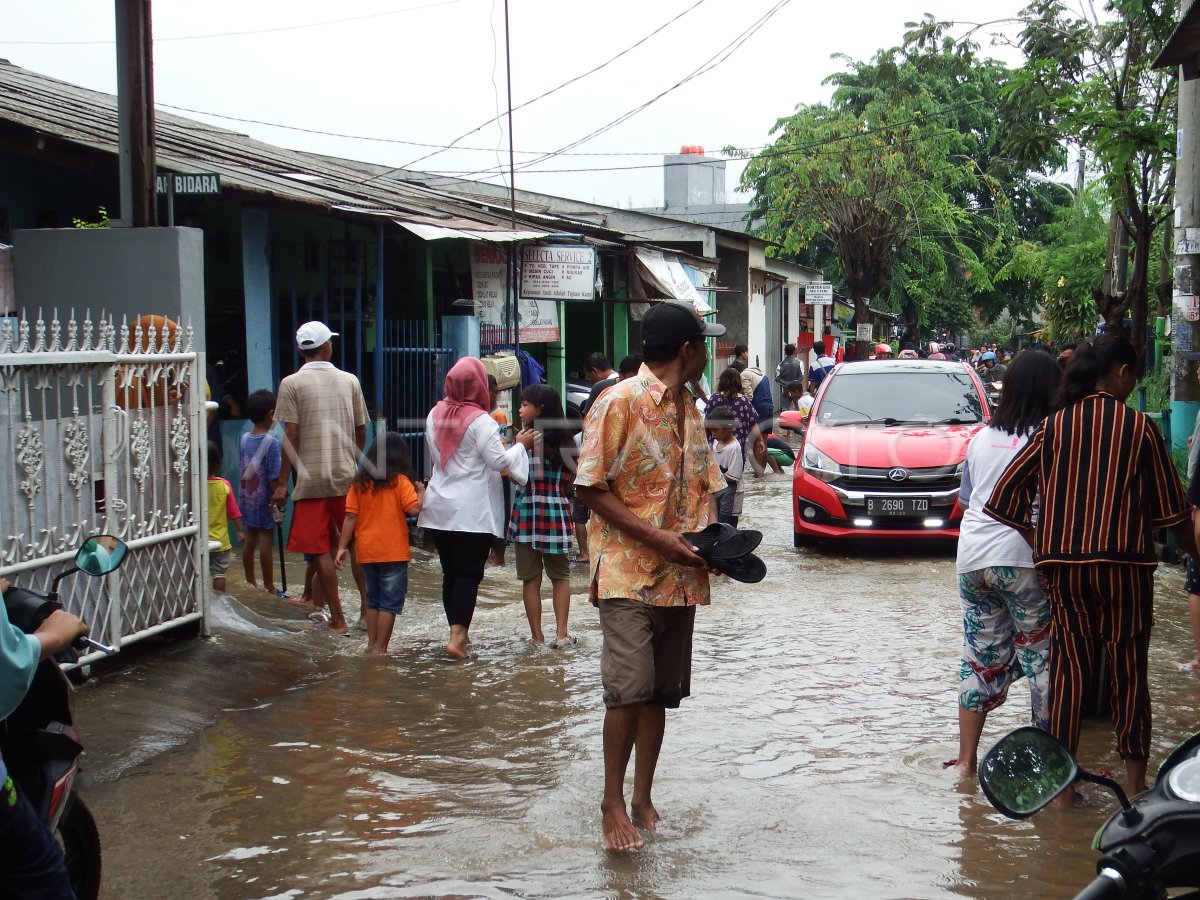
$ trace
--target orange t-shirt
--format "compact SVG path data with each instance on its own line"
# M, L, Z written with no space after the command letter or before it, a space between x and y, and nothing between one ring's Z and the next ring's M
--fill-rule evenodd
M403 476L398 476L393 484L375 490L370 486L363 488L358 482L352 483L346 498L346 512L357 517L354 536L356 559L364 563L411 561L406 513L415 511L419 506L419 498L411 482Z

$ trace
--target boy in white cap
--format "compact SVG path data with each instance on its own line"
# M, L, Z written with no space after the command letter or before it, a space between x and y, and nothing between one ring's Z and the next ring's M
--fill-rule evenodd
M294 509L288 547L289 551L315 555L316 576L330 611L329 630L341 634L349 632L339 598L333 555L345 514L345 498L356 471L358 455L364 447L368 414L360 384L354 375L340 370L332 364L332 338L338 336L322 322L312 321L302 324L296 333L297 347L305 362L297 372L281 380L276 405L276 420L284 425L284 443L278 485L272 501L280 505L286 500L288 477L294 467L297 481L293 494Z

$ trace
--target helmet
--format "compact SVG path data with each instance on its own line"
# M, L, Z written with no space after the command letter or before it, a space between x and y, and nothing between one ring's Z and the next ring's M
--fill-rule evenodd
M995 353L991 351L987 351L982 354L980 358L980 362L995 361L997 358Z
M910 349L900 350L898 357L900 359L920 359L919 355L916 350Z
M890 345L885 343L879 343L874 348L874 353L878 356L883 355L890 356L892 353L892 349Z

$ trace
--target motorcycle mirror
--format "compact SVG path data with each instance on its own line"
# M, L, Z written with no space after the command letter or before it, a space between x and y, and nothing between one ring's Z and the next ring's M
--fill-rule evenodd
M981 760L978 771L981 785L988 800L996 809L1009 818L1025 819L1043 808L1081 776L1078 765L1069 751L1045 731L1026 725L1010 733L997 742Z
M124 542L112 535L96 535L86 539L76 555L75 564L79 569L92 576L101 576L115 571L122 563L127 551L127 546Z

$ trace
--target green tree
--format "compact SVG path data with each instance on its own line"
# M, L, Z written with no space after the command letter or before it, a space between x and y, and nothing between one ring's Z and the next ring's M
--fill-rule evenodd
M1131 318L1131 337L1140 354L1144 353L1152 263L1162 251L1155 232L1170 216L1173 202L1177 88L1174 72L1154 71L1151 64L1176 24L1179 0L1106 0L1098 14L1092 7L1079 12L1061 0L1034 0L1022 13L1025 24L1018 41L1028 60L1008 92L1013 104L1027 110L1040 109L1040 117L1027 117L1025 135L1047 134L1085 149L1106 185L1111 213L1102 284L1095 296L1099 312L1110 330L1122 330L1125 316ZM1157 289L1160 296L1170 295L1165 276Z
M989 319L1009 307L1031 316L1040 297L1021 282L997 283L992 275L1008 262L1010 243L1023 230L1045 221L1050 206L1028 182L1028 168L1054 166L1063 156L1058 144L1026 144L1037 159L1015 154L1004 138L1003 92L1012 75L1001 63L978 58L976 45L949 40L945 24L928 19L911 29L903 46L881 51L869 63L842 59L846 68L826 80L836 87L829 105L800 106L794 115L776 122L774 144L750 162L741 185L752 190L764 236L782 245L782 253L839 273L844 290L856 300L856 321L865 321L865 297L903 314L908 340L915 340L921 324L952 331L967 330L979 315Z
M1094 183L1073 203L1058 209L1053 220L1038 231L1036 240L1024 241L1014 247L1010 262L997 273L996 280L1002 283L1021 283L1041 296L1044 321L1043 338L1056 343L1075 342L1094 333L1099 316L1096 298L1103 286L1109 200L1105 185Z

